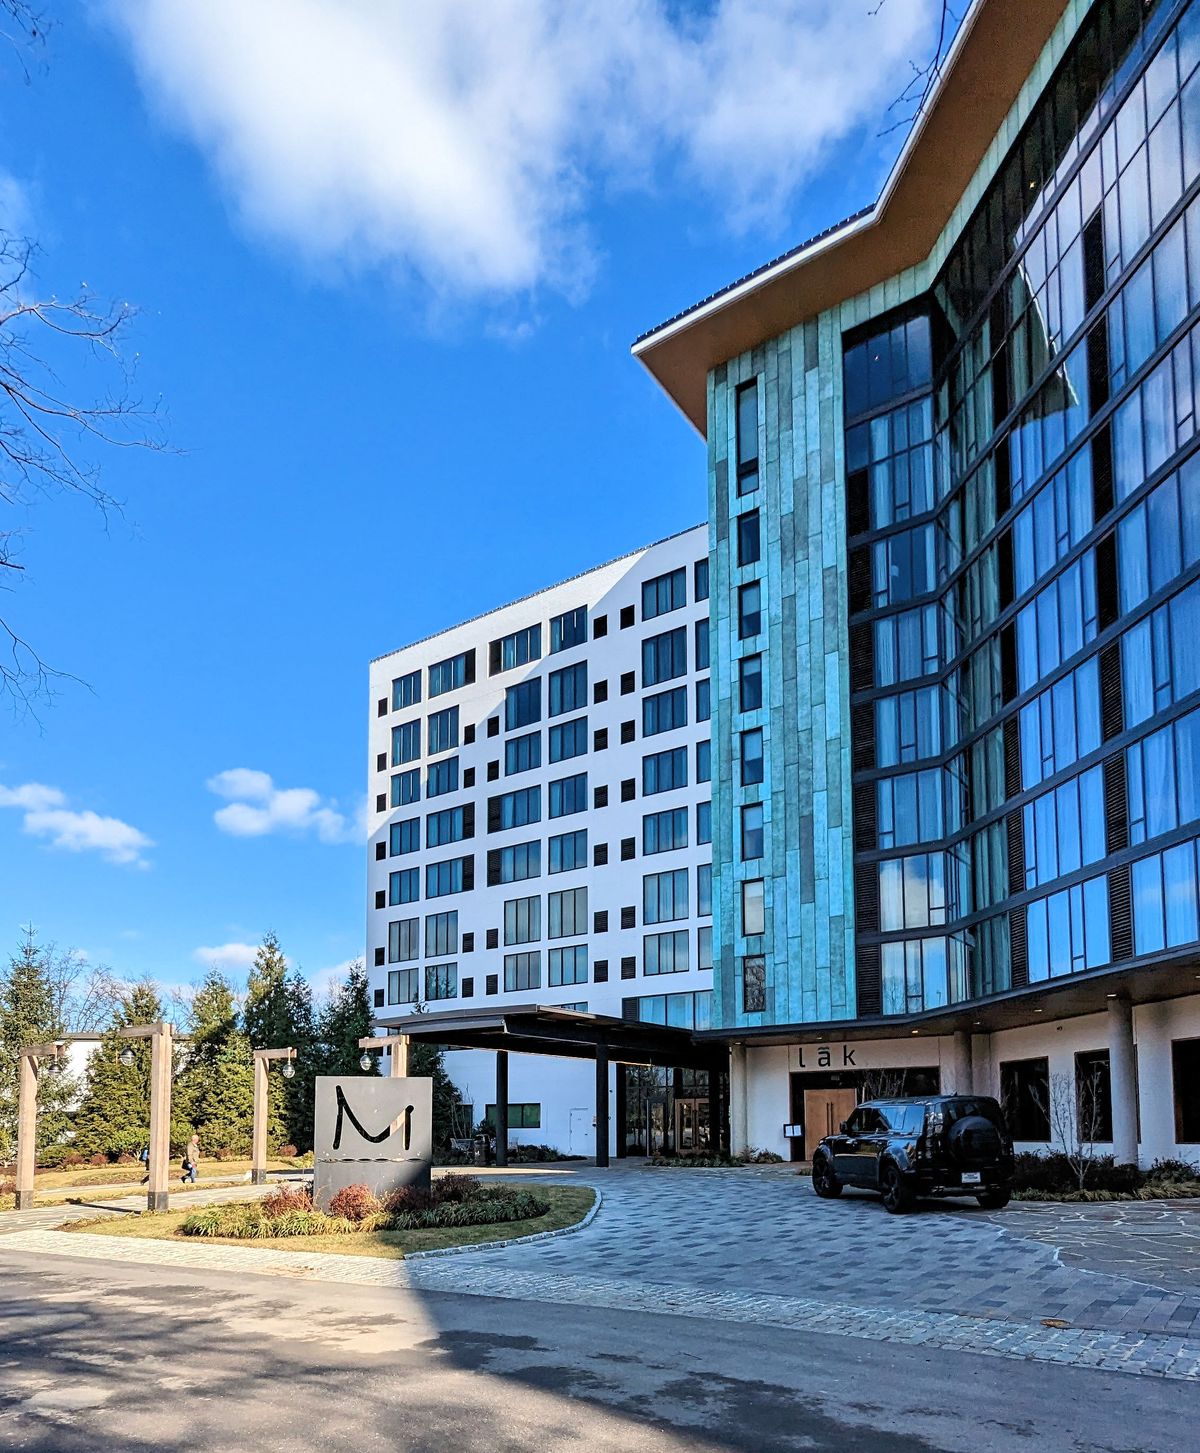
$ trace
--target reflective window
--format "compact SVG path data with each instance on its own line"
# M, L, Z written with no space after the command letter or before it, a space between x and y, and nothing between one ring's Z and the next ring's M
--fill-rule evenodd
M686 606L686 570L681 567L644 583L642 587L642 616L645 621Z
M550 652L555 653L579 645L585 644L587 640L587 606L582 606L552 619L550 623Z

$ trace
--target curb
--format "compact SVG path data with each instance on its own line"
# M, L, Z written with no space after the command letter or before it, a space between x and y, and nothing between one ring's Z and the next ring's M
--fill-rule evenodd
M588 1227L599 1212L603 1199L601 1189L593 1187L594 1199L591 1207L582 1219L572 1225L554 1230L538 1232L522 1236L455 1247L439 1248L409 1253L402 1258L403 1262L492 1251L515 1246L541 1242L576 1233Z

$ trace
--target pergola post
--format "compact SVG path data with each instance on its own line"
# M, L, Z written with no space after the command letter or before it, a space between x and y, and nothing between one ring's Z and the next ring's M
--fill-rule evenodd
M15 1202L17 1211L33 1207L36 1164L37 1100L37 1073L40 1059L60 1059L65 1047L59 1042L55 1043L30 1046L19 1050L19 1082L17 1156Z
M396 1035L359 1038L358 1047L364 1050L381 1049L389 1051L389 1077L408 1077L410 1038L406 1033Z
M498 1167L505 1167L508 1163L508 1129L509 1113L508 1052L501 1050L496 1053L496 1083L495 1128L496 1139L495 1162Z
M596 1084L595 1129L595 1157L597 1167L603 1168L609 1166L609 1059L608 1046L597 1043L595 1063Z
M169 1169L173 1028L167 1021L151 1025L124 1026L117 1031L119 1038L151 1040L150 1115L147 1209L151 1211L166 1211L169 1201Z
M269 1065L272 1060L281 1059L287 1061L294 1060L297 1051L292 1047L276 1049L254 1049L253 1055L254 1081L252 1135L252 1154L251 1183L255 1185L265 1184L267 1176L267 1123L269 1103Z

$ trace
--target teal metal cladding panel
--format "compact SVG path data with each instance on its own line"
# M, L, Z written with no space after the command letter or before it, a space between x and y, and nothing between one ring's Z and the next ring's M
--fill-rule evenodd
M713 371L708 382L713 720L714 1027L725 1028L839 1020L855 1014L853 935L846 551L842 463L841 330L836 314L824 314ZM738 386L757 379L759 410L759 488L739 499L736 480L735 403ZM756 726L764 731L764 778L761 788L740 786L738 732ZM753 578L762 581L764 626L757 639L738 641L738 586ZM741 935L741 882L759 876L765 879L766 933L748 940ZM738 660L757 651L763 655L763 708L751 713L738 712ZM765 856L758 864L740 862L740 807L762 800ZM736 515L756 506L761 513L762 560L740 569L736 562ZM765 958L766 1004L762 1012L743 1011L741 958L759 951Z

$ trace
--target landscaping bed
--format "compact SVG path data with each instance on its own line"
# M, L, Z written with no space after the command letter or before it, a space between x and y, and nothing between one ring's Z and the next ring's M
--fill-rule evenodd
M751 1149L741 1156L713 1155L698 1155L654 1156L648 1163L653 1167L694 1169L715 1168L739 1168L753 1165L782 1163L783 1157L772 1151Z
M1042 1155L1024 1152L1016 1154L1012 1186L1013 1200L1085 1203L1190 1199L1200 1198L1200 1171L1185 1162L1174 1160L1159 1160L1146 1170L1130 1165L1117 1165L1111 1156L1095 1157L1084 1167L1081 1186L1080 1161L1061 1154Z
M595 1200L591 1187L538 1186L535 1191L481 1184L469 1177L451 1176L434 1182L430 1192L404 1191L380 1203L365 1187L348 1187L334 1198L329 1215L315 1210L307 1192L282 1188L259 1200L224 1203L196 1209L101 1218L70 1223L62 1229L116 1236L164 1239L201 1239L215 1243L399 1258L410 1252L484 1243L570 1227L583 1218Z

